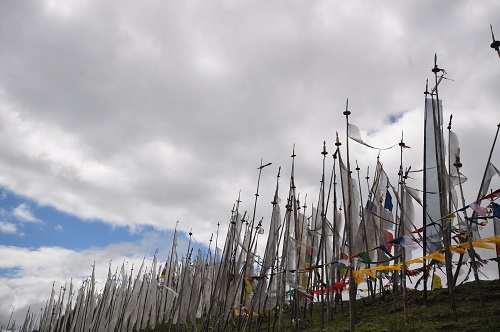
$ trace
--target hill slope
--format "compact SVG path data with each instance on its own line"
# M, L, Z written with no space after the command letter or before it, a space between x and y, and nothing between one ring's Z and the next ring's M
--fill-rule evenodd
M404 320L404 307L403 296L399 294L388 293L373 300L366 298L357 300L357 315L358 319L355 331L363 332L374 331L416 331L420 332L431 331L500 331L500 280L480 282L483 304L481 308L479 294L473 281L455 288L455 298L457 309L457 316L453 317L450 308L448 293L448 289L441 289L428 292L428 304L424 305L423 292L414 290L408 292L407 324ZM312 317L308 316L301 320L300 331L349 331L348 303L344 302L334 311L332 320L328 325L325 312L325 325L323 330L321 326L321 304L314 304ZM285 315L285 331L297 331L297 325L291 321L291 312L287 311ZM273 317L265 319L259 330L263 331L272 330ZM169 326L159 326L152 331L169 331ZM255 331L255 319L251 326L247 326L246 331ZM170 326L170 330L175 331L175 327ZM275 331L279 330L276 322ZM237 331L236 326L233 331Z

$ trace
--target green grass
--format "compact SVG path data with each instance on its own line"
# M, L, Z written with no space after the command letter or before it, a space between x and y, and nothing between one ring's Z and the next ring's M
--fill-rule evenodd
M402 294L388 293L381 297L359 299L356 304L357 312L357 320L355 331L363 332L374 331L380 332L405 331L423 332L428 331L500 331L500 280L480 282L483 304L481 308L479 295L474 281L454 288L457 317L453 317L450 307L448 289L428 291L427 306L424 302L423 292L414 290L408 292L407 310L406 314L407 318L406 324L404 317L404 303ZM305 318L300 320L300 331L349 331L349 322L348 301L338 305L333 311L331 322L327 324L326 309L324 317L325 323L323 329L321 325L321 304L315 302L312 316L309 316L309 310ZM291 310L286 310L284 320L284 331L298 331L296 324L291 318ZM261 331L267 331L268 319L272 328L272 317L266 319L261 326ZM150 332L168 331L168 326L159 326ZM246 331L255 331L255 318L252 325L247 327ZM176 331L176 327L171 327L171 331ZM190 329L181 329L182 332Z

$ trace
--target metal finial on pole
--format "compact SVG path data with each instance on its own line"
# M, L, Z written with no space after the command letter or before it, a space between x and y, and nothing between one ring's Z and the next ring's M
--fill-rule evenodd
M491 33L493 42L490 45L490 47L494 49L500 57L500 41L495 40L495 39L491 23L490 25Z
M437 74L437 73L442 71L442 69L437 66L437 55L435 52L434 64L434 68L432 70L433 73Z
M347 116L351 114L351 113L348 109L348 98L346 101L346 108L344 112L342 113Z
M326 141L324 141L323 144L323 149L321 153L321 154L325 156L329 153L326 151Z

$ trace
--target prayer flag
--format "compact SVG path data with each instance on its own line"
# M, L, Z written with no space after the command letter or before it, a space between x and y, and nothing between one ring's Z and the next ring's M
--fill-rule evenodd
M434 273L432 279L432 283L431 290L438 289L442 288L442 283L441 279L438 275Z
M360 253L359 256L365 264L366 263L370 263L372 261L370 257L368 252L366 251L364 251Z
M439 253L439 251L437 251L435 252L430 254L423 257L423 258L427 259L431 259L436 260L442 262L446 261L445 260L445 258L443 254Z
M410 265L416 263L424 263L424 260L420 258L416 258L411 260L410 260L406 262L406 265Z
M311 266L312 258L313 248L309 246L308 246L306 250L305 261L305 265L306 267L310 267Z
M425 227L421 227L421 228L415 230L410 233L419 233L424 231Z
M389 252L393 251L392 250L392 241L394 238L393 233L389 231L385 231L386 233L388 243L386 243L387 245L387 247L386 247Z
M477 213L482 216L486 216L488 213L487 209L480 206L481 205L477 202L474 202L469 205L476 213Z
M244 289L249 293L251 293L253 290L252 283L251 285L252 279L253 278L249 278L245 277L244 279L243 277L243 289Z
M500 218L500 205L494 202L490 203L492 204L493 212L493 217L496 218Z
M411 251L415 250L419 248L419 246L409 235L405 235L401 237L392 241L394 243L402 245L402 246Z
M340 263L346 265L344 266L349 266L351 265L349 259L348 255L344 253L343 256L343 258L338 261Z
M479 199L480 201L486 199L490 199L496 197L500 197L500 189L498 189L493 192L489 194L484 196Z
M167 268L167 263L166 263L161 273L160 278L161 279L165 279L166 272Z
M387 191L386 194L385 202L384 204L384 208L392 212L393 207L392 198L389 191Z
M391 258L393 258L393 256L388 250L385 245L381 244L379 248L383 251Z
M455 213L451 213L451 214L445 216L438 220L450 219L454 219L456 217Z
M352 271L352 275L354 280L356 284L359 284L365 281L365 279L362 275L362 271L360 270L354 270L356 271Z
M500 205L492 201L493 215L494 231L497 238L500 234ZM497 256L500 256L500 243L496 243L496 252ZM500 188L499 190L496 191L500 191Z

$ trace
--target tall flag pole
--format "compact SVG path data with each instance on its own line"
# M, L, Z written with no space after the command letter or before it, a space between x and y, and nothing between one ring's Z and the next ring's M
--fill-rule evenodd
M445 71L437 66L437 56L435 53L434 62L434 66L432 71L435 75L435 87L428 93L428 84L426 84L425 99L424 130L424 173L423 177L424 199L423 207L424 229L424 255L434 252L442 248L442 230L435 225L434 221L447 214L446 197L446 185L445 180L446 174L446 168L444 164L444 158L442 128L442 116L441 101L438 95L438 86L444 76ZM424 277L424 302L426 302L427 296L427 265L424 265L425 272ZM438 80L438 73L442 73Z
M424 191L423 200L423 256L425 257L427 254L427 236L428 232L427 227L428 220L427 211L427 140L428 132L427 128L428 106L428 95L430 94L428 90L428 79L426 82L426 88L424 93L425 97L424 116L424 149L423 161L424 165L423 170L423 193ZM423 277L424 282L423 285L424 304L428 306L427 287L428 275L428 271L427 260L424 260L423 265L424 274Z
M362 196L360 194L360 200L362 209L361 217L361 221L358 232L361 233L361 240L363 248L367 255L364 260L365 266L369 268L371 259L368 252L369 248L368 243L368 238L367 227L366 225L368 221L367 214L368 216L367 209L363 202ZM360 172L360 168L356 159L356 166L355 170L357 171L358 189L361 194L362 191L361 187ZM366 280L368 292L371 294L372 286L371 278Z
M253 264L254 256L251 251L257 235L252 236L252 231L254 228L256 211L259 194L259 190L262 171L265 167L269 166L273 163L268 163L263 166L262 159L260 165L258 168L259 172L258 175L257 186L255 196L252 219L250 224L249 241L249 245L247 248L246 261L243 266L243 269L241 273L242 282L246 284L246 278L245 274L246 274L250 264L254 265ZM243 286L241 290L240 300L240 304L243 305L243 302L246 290ZM238 322L238 331L242 330L241 329L241 325L242 321L241 322L242 315L239 315Z
M438 181L440 200L440 210L442 216L448 215L451 208L449 203L448 207L446 206L447 202L446 195L450 194L445 191L446 186L443 177L448 178L448 185L450 182L449 177L451 173L450 169L446 175L446 171L444 157L444 152L442 149L443 136L442 127L442 109L440 109L440 103L438 91L438 73L442 72L444 75L445 71L437 66L437 54L435 54L434 62L434 66L431 71L434 73L436 83L435 87L437 114L434 112L435 130L435 137L436 157L438 172ZM443 242L445 249L445 266L451 313L455 317L457 315L453 289L452 256L450 249L451 241L451 219L445 219L443 222ZM448 130L451 130L451 116L449 121ZM451 190L451 186L447 189Z
M282 254L282 258L280 264L280 271L284 271L286 272L281 274L280 282L280 286L278 289L279 294L278 295L279 299L278 301L280 310L279 311L278 324L279 322L278 331L283 331L284 310L283 312L285 301L285 297L284 295L286 287L287 276L286 269L289 264L289 257L288 252L290 248L289 247L291 216L292 208L294 197L293 197L295 185L294 180L294 163L296 155L295 152L295 146L291 156L292 160L289 193L287 199L285 220L283 238ZM299 297L297 292L295 289L295 297Z
M399 179L401 203L401 212L399 230L399 234L396 236L402 236L405 232L405 215L406 211L405 207L406 203L405 191L404 190L405 180L410 169L405 173L403 173L403 151L405 146L406 146L403 140L403 133L399 144L400 148L400 166ZM408 299L406 287L406 276L407 268L405 263L406 261L406 249L402 246L402 269L401 284L403 296L404 304L404 323L407 324L408 322L408 314L407 309L408 303Z
M348 108L348 98L346 104L346 108L343 114L346 118L346 140L347 162L347 178L348 198L347 207L345 211L346 220L345 224L347 229L349 261L350 264L349 269L349 308L350 328L350 332L354 331L356 320L356 298L357 288L354 279L353 269L354 267L353 251L354 243L352 225L352 213L351 178L351 174L349 152L349 141L348 136L349 120L348 118L351 113Z
M268 314L267 321L270 322L270 312L267 308L267 303L269 299L269 294L272 293L272 288L275 283L275 275L274 271L275 267L279 244L278 243L279 231L281 227L280 222L280 215L278 191L279 189L279 180L281 171L281 167L279 167L276 179L276 187L272 203L272 213L268 237L261 270L263 275L268 273L268 270L271 270L268 284L263 281L259 283L256 296L254 293L254 299L258 304L258 312L260 313L262 308ZM256 331L260 330L260 326L263 320L258 318L256 326L257 325ZM275 293L270 306L274 307L276 303L276 295Z
M340 229L340 214L337 207L337 189L336 166L337 154L339 150L340 142L339 143L336 136L336 149L334 154L332 155L333 159L333 165L334 179L333 183L334 187L333 200L334 209L333 224L333 250L332 257L335 257L340 254L340 243L341 239L338 231L336 231ZM337 263L333 269L332 267L332 282L340 281L340 269ZM333 296L334 303L337 303L339 295L337 291Z

